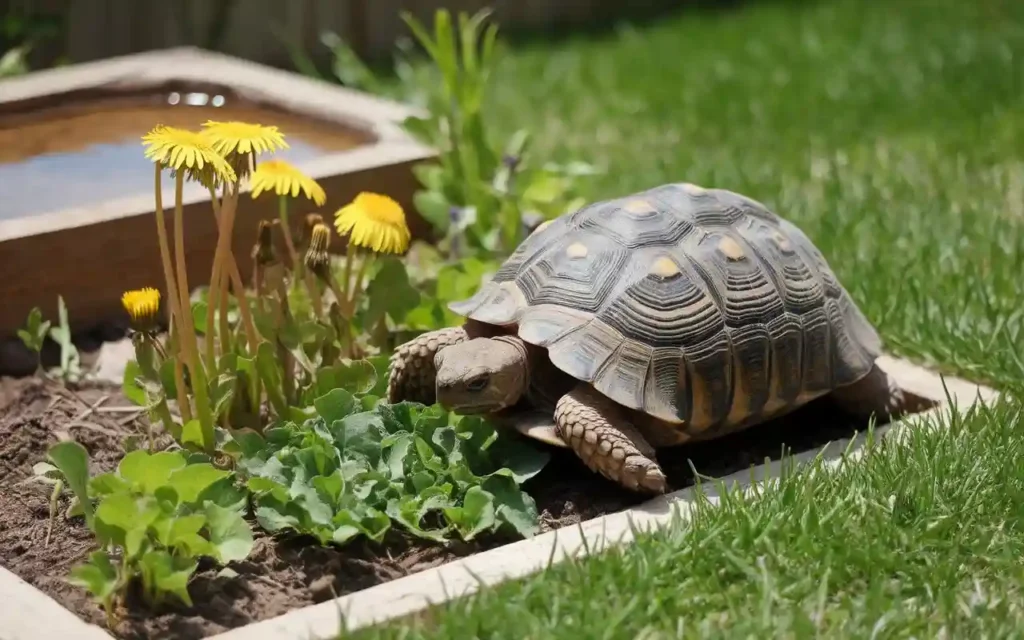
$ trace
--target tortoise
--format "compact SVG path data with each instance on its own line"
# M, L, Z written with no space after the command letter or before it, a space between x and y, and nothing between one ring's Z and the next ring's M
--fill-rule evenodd
M636 492L666 492L667 479L655 459L655 449L714 438L761 424L829 393L843 410L861 417L893 418L906 407L903 392L876 362L883 349L879 335L837 279L822 254L800 229L751 198L723 189L676 183L589 205L539 225L471 298L449 304L450 310L466 318L464 324L428 332L398 347L389 364L388 401L436 402L459 414L523 415L530 410L542 418L512 421L519 431L538 440L572 449L590 469Z

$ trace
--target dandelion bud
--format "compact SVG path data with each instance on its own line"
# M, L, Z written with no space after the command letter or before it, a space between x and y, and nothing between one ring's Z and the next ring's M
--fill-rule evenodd
M271 264L277 261L276 253L274 249L273 236L273 227L278 221L272 221L263 220L259 221L257 242L252 251L252 256L257 265L264 266Z
M330 257L328 251L331 235L330 228L325 224L321 222L313 227L310 237L310 241L308 249L305 255L305 264L308 269L319 276L324 277L327 271Z

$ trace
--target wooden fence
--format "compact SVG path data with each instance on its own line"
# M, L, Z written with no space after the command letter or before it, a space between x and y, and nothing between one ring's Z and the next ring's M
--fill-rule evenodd
M63 55L71 61L79 62L174 46L195 45L274 66L290 66L286 41L302 47L306 53L322 61L328 52L320 42L320 34L327 29L335 32L355 47L363 56L376 57L389 53L398 37L408 33L398 14L406 10L428 23L437 8L472 11L486 7L492 7L494 19L505 28L549 28L601 22L618 15L682 4L682 0L165 0L0 0L0 16L10 12L49 13L64 18L63 36L47 44L36 55L36 61Z

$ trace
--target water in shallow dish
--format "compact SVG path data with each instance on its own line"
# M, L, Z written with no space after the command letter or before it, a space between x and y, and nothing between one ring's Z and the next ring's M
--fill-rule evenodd
M236 120L279 126L290 147L275 153L273 157L298 162L363 145L365 140L357 133L342 127L247 103L218 94L169 92L158 96L87 101L81 104L48 108L42 111L0 121L0 221L94 204L115 198L152 192L154 176L152 165L145 157L141 137L158 124L195 129L208 120ZM173 205L171 183L164 177L165 206Z

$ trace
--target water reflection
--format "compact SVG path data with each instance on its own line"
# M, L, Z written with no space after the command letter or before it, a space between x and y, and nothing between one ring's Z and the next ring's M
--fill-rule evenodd
M153 192L153 167L144 157L140 138L157 123L195 128L208 119L249 121L278 125L286 136L290 148L275 153L274 157L299 162L360 144L353 132L301 118L231 101L219 94L191 93L169 93L164 98L165 104L149 104L84 105L79 109L20 123L16 127L0 130L0 220L9 219L98 203L109 199ZM164 178L165 204L173 204L173 182Z

